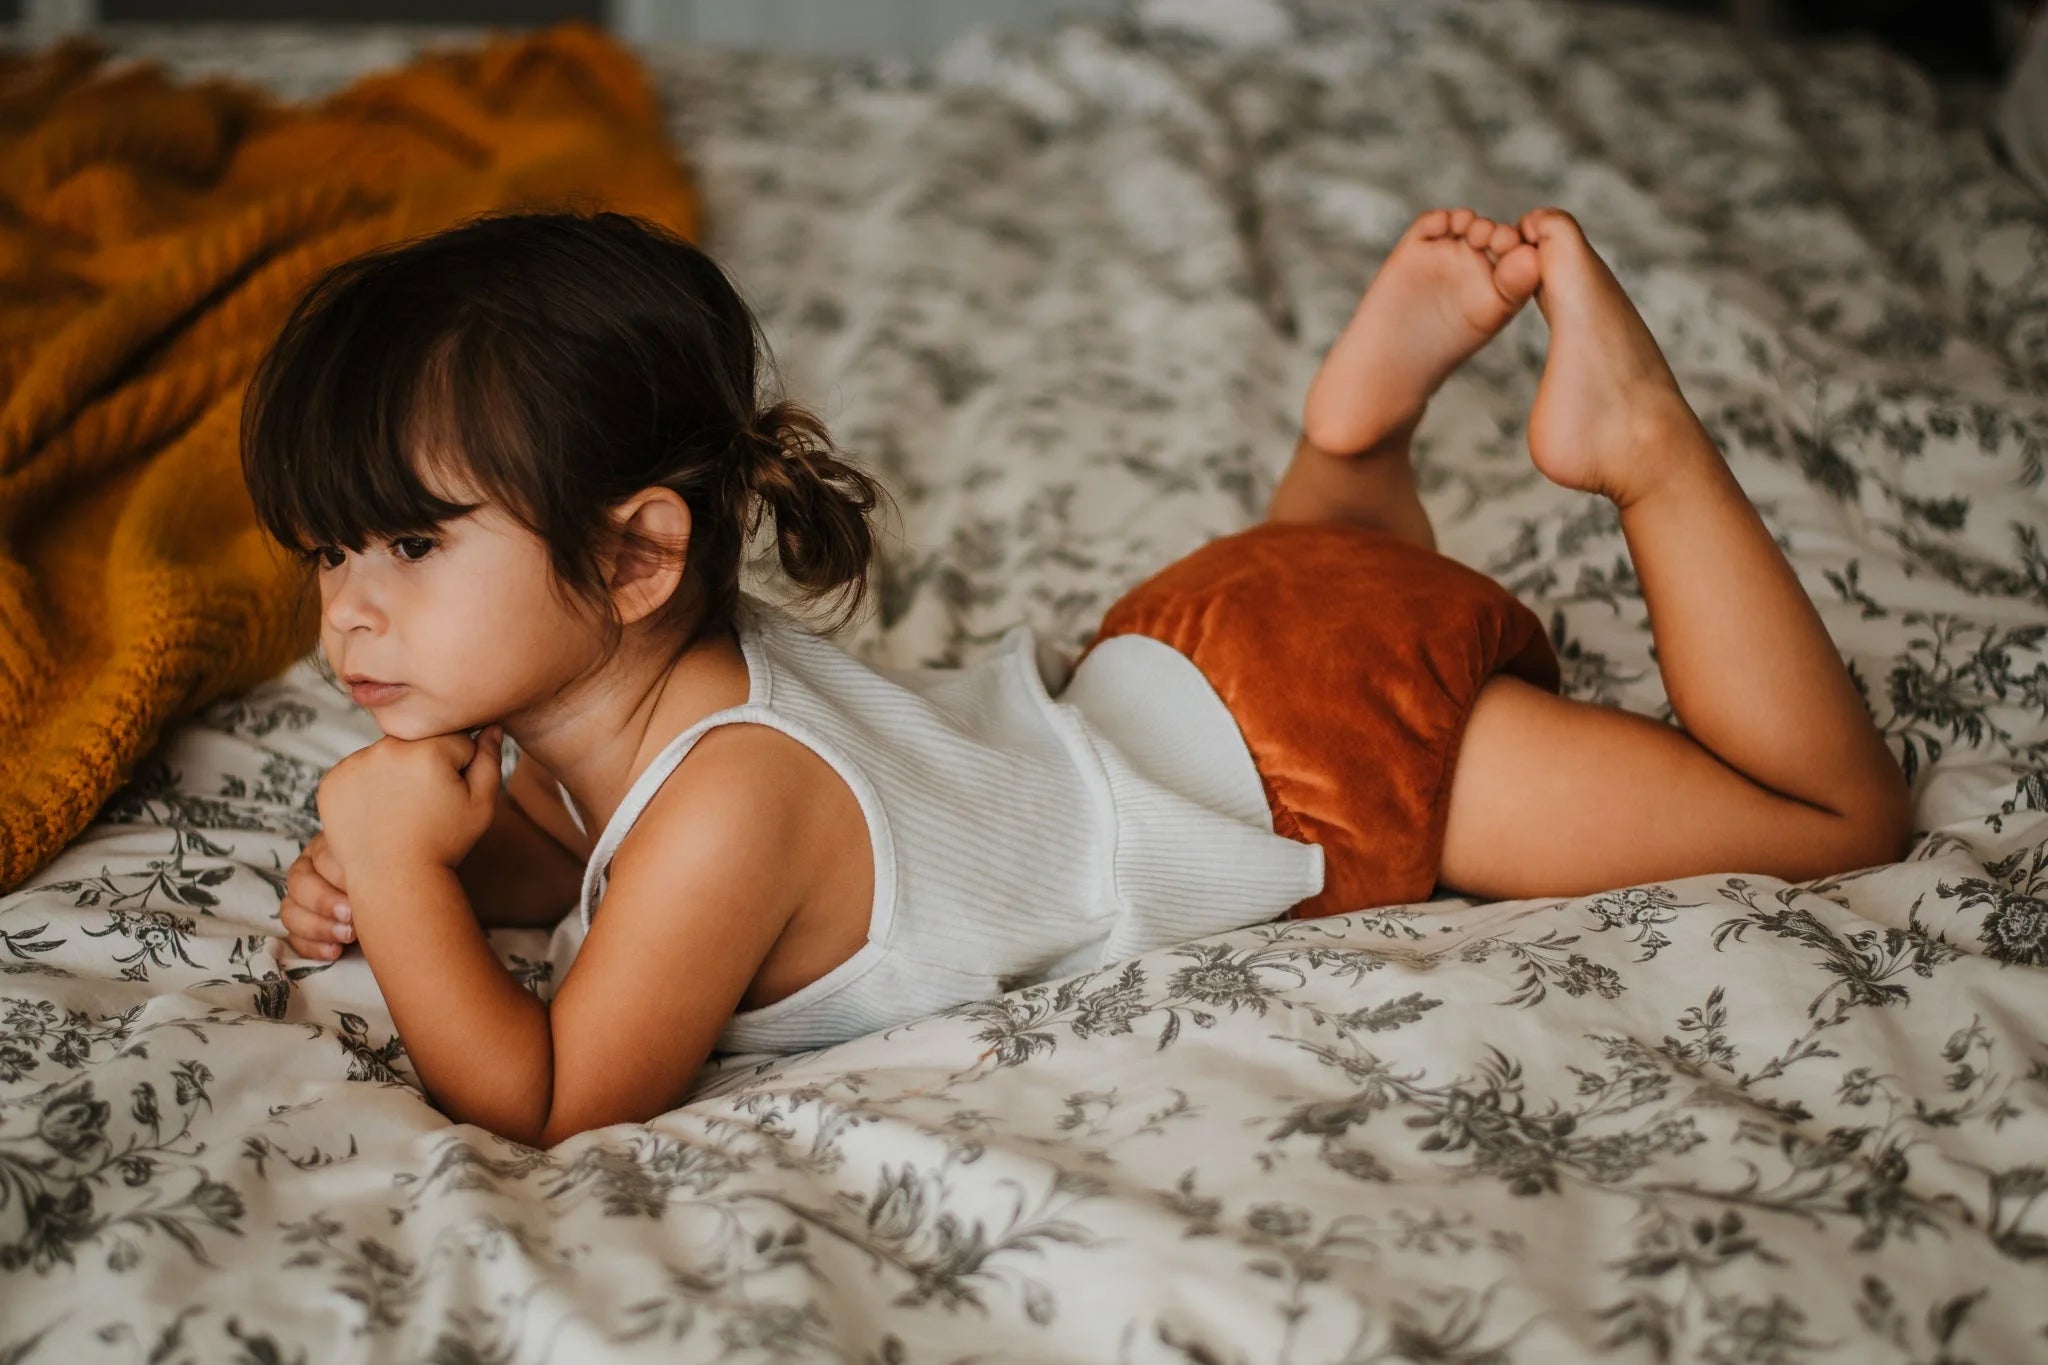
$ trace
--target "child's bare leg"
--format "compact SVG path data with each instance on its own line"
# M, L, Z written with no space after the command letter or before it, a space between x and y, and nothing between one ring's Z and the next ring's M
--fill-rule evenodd
M1501 898L1573 894L1705 872L1761 872L1797 881L1898 859L1909 835L1908 790L1810 600L1690 406L1640 316L1569 214L1542 208L1522 218L1521 232L1539 251L1542 283L1535 296L1552 329L1551 346L1527 431L1533 459L1547 478L1614 499L1647 603L1662 677L1684 732L1620 710L1561 699L1514 678L1494 678L1483 688L1455 760L1441 881L1458 889Z
M1461 209L1426 211L1410 226L1376 275L1310 386L1304 407L1303 435L1269 503L1268 521L1341 521L1373 526L1433 550L1434 534L1415 491L1409 443L1430 398L1448 375L1497 332L1526 302L1537 281L1537 257L1516 229Z

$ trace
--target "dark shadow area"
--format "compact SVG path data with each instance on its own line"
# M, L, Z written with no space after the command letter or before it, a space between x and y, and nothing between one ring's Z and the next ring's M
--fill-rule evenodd
M1775 0L1782 28L1789 33L1818 34L1865 30L1939 75L1998 76L2008 60L2000 41L1998 8L1989 0Z

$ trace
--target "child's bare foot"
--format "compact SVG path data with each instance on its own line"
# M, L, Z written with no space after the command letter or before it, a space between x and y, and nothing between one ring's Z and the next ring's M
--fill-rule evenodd
M1305 403L1303 433L1312 444L1330 454L1346 455L1368 450L1388 435L1412 430L1442 380L1503 327L1528 300L1539 279L1537 256L1515 228L1462 209L1426 211L1411 224L1381 267L1311 383Z
M1520 231L1538 253L1541 282L1534 295L1553 333L1526 435L1534 463L1546 477L1563 486L1606 495L1625 507L1655 483L1673 453L1698 446L1682 437L1691 432L1705 435L1648 327L1570 213L1539 207L1521 218Z

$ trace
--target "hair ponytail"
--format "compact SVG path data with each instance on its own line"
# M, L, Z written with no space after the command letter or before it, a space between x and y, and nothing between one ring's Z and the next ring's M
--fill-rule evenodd
M776 548L782 570L810 604L844 591L842 611L829 629L838 630L857 612L867 590L867 574L876 549L869 516L883 496L879 482L841 457L822 422L803 406L784 400L757 414L740 436L740 462L747 487L759 498L749 525L750 535L763 510L773 513Z

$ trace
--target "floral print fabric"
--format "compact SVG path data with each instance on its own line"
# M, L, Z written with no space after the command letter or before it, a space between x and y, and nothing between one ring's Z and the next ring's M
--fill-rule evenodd
M316 965L286 956L274 916L284 871L312 831L320 773L375 732L308 664L181 727L55 865L0 903L0 1357L12 1360L1554 1361L1996 1361L2041 1354L2048 1236L2048 565L2042 393L2048 374L2048 207L1997 162L1951 92L1865 40L1749 47L1707 21L1551 0L1348 4L1178 0L1024 39L963 38L930 67L649 49L708 200L708 239L762 312L789 383L898 497L876 608L845 640L877 662L958 662L1022 619L1077 647L1121 589L1203 540L1254 521L1289 450L1307 378L1401 228L1424 207L1561 205L1581 216L1800 574L1914 786L1919 839L1905 862L1797 887L1736 871L1554 903L1453 900L1249 929L969 1005L815 1054L721 1060L679 1110L536 1152L445 1121L423 1102L361 956ZM1668 718L1638 587L1611 506L1544 483L1521 440L1546 333L1531 309L1444 387L1420 430L1417 467L1445 551L1502 581L1538 612L1565 663L1565 691ZM126 30L120 44L306 98L444 35L393 30ZM502 956L537 992L555 984L545 934L501 930Z

